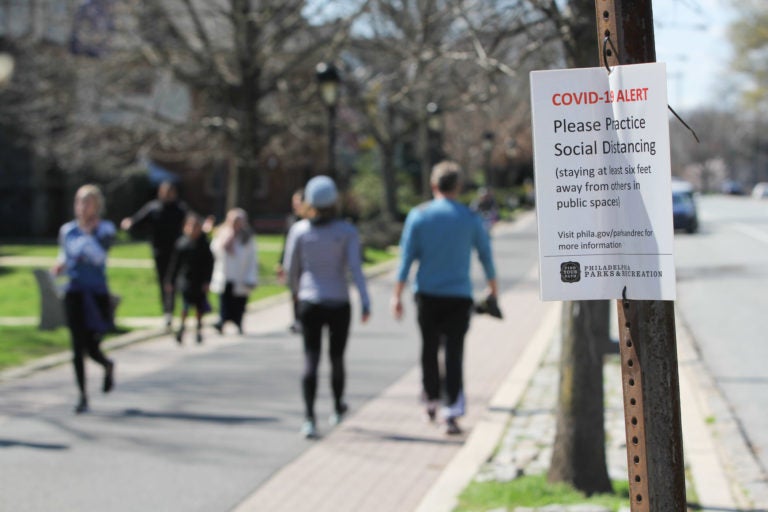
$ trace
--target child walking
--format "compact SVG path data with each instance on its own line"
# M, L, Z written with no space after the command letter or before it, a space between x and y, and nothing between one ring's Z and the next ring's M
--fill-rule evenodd
M197 214L189 213L186 218L183 228L183 234L176 242L169 266L168 276L165 286L169 294L175 289L180 290L183 304L181 314L180 326L175 335L176 341L181 345L184 336L186 320L191 308L195 308L196 324L196 343L202 343L202 316L211 309L207 297L214 261L207 238L203 232L201 219Z

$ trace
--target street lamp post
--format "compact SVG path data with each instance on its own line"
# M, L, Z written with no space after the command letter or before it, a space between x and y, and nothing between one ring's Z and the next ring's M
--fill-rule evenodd
M340 76L337 69L333 63L322 62L317 64L316 69L316 76L319 87L321 99L327 108L328 114L328 146L327 150L328 164L328 172L332 177L336 178L335 146L336 144L336 113L340 80Z
M487 131L483 133L482 148L484 156L484 170L486 186L491 189L494 184L490 165L491 163L491 153L493 148L495 136L493 132Z
M420 131L422 158L422 167L421 178L422 194L424 198L429 198L431 191L430 180L431 168L441 157L440 144L440 134L442 131L442 113L438 104L434 102L429 102L426 106L426 117L420 124Z

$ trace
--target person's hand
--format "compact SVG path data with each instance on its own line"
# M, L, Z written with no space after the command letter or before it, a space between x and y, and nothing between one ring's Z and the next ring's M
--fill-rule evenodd
M122 220L120 224L120 228L125 231L127 231L131 229L133 222L132 224L132 219L128 217L127 217L123 219Z
M61 275L64 269L65 265L64 263L57 263L57 264L53 266L50 270L50 271L54 276L58 276Z
M370 312L368 311L363 311L362 314L361 318L361 322L364 324L367 323L370 317Z
M396 320L400 320L402 317L404 312L401 298L397 296L393 296L391 300L391 308L393 316Z
M285 271L282 265L278 264L276 268L276 274L279 281L284 284L285 280Z
M215 224L215 217L212 215L208 215L204 220L202 226L202 231L205 233L210 233L214 230Z

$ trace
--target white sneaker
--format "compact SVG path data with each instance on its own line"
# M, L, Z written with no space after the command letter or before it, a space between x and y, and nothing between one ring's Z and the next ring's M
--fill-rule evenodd
M300 432L304 438L309 439L317 438L318 434L314 419L307 419L303 424Z
M329 418L329 422L330 426L336 426L342 422L345 415L348 410L348 406L346 404L342 404L342 407L341 411L334 412Z

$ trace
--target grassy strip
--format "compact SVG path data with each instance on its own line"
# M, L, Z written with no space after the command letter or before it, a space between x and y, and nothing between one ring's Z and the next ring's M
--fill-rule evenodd
M159 291L153 268L128 268L108 267L109 288L122 299L117 311L117 325L121 324L121 318L142 317L160 317ZM32 359L69 349L69 334L67 328L60 328L53 331L38 331L37 326L0 326L0 369L22 364ZM38 288L31 267L0 268L0 317L38 317L40 309ZM285 286L276 280L275 271L282 247L282 237L277 235L258 236L260 286L250 295L250 302L256 301L285 292ZM43 245L5 245L0 250L1 254L7 256L33 256L54 257L59 249L53 244ZM151 252L147 243L126 243L116 245L110 253L110 257L145 259L151 258ZM366 266L392 259L392 253L368 249L366 253ZM213 293L210 298L215 309L219 308Z
M459 504L454 512L469 512L501 509L512 510L516 507L542 507L555 504L566 505L587 504L604 506L613 511L617 511L622 507L629 508L629 485L627 481L613 481L613 494L599 494L588 497L566 484L561 483L555 484L548 483L545 475L526 476L507 482L472 482L462 493L459 497Z

